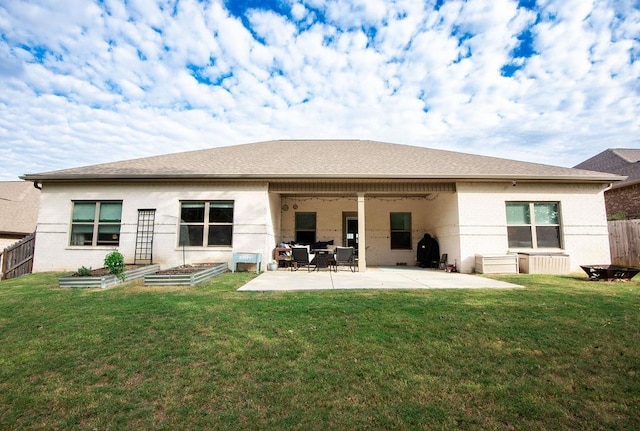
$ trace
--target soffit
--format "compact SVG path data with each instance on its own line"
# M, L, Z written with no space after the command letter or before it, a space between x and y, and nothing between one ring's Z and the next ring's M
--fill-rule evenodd
M368 195L381 194L379 195L390 194L414 195L419 196L435 192L455 192L455 183L406 182L321 182L270 182L268 191L285 195L295 195L318 194L337 196L342 195L353 195L359 193L364 193Z

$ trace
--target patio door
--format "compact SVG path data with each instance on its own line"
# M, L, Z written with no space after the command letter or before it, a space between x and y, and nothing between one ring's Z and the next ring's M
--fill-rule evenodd
M344 212L343 215L343 244L348 247L354 247L356 255L358 250L358 222L357 213Z

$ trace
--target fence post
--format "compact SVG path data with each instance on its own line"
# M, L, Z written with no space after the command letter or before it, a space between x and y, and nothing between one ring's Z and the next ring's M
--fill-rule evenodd
M7 270L7 261L8 253L7 248L5 248L2 253L2 265L0 277L0 280L4 280L6 276Z

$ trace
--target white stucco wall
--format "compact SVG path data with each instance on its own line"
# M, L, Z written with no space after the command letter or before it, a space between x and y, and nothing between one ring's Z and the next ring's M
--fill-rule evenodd
M99 183L80 185L44 184L41 197L41 209L38 221L34 271L58 271L75 270L81 266L97 268L102 267L104 256L115 248L111 247L69 247L69 235L72 211L72 201L77 200L123 200L120 244L118 249L125 257L127 263L134 261L138 209L156 208L153 261L165 268L181 265L183 261L183 250L178 244L180 200L234 200L233 247L185 247L184 259L186 263L213 262L231 262L233 252L257 252L263 254L263 262L270 260L274 242L274 229L271 222L272 208L266 183L223 184L217 183L137 183Z
M119 251L123 253L127 262L133 262L138 208L156 208L153 260L164 268L182 265L184 252L178 244L180 200L234 200L233 247L187 247L184 254L186 263L213 262L231 262L233 252L262 252L264 264L273 259L273 247L279 241L292 241L295 237L295 212L317 212L317 241L334 240L336 245L343 245L343 212L357 213L357 196L333 197L314 196L282 197L276 193L268 193L268 183L163 183L125 182L121 183L65 184L45 184L42 192L34 267L34 271L70 271L82 266L101 267L105 256L113 247L73 247L68 245L73 200L123 200L123 211ZM551 251L564 252L570 256L572 270L579 270L580 264L608 264L610 260L607 225L602 185L517 184L516 188L509 183L457 183L455 192L432 193L424 197L400 196L365 196L367 265L394 265L401 262L413 266L416 262L416 245L425 232L431 234L439 243L441 253L448 253L450 263L456 263L462 272L474 271L476 254L500 254L527 250L512 250L508 249L505 202L510 201L552 201L560 203L563 248ZM390 250L390 212L410 212L412 216L412 248L408 250Z
M343 198L335 197L310 197L288 198L282 198L281 203L281 208L286 208L286 210L281 210L281 241L288 242L295 240L295 212L316 212L316 241L327 241L334 240L334 245L342 245L342 212L357 212L357 200L356 196Z
M410 266L416 266L417 244L427 232L439 242L440 252L455 255L456 248L448 226L449 221L443 216L449 212L452 194L443 193L431 195L424 198L404 197L374 197L366 199L367 249L367 265L395 265L399 263L405 263ZM390 212L411 212L412 233L411 250L390 250Z
M509 252L531 252L540 251L561 252L569 254L571 271L580 271L579 265L590 264L610 264L608 232L602 185L576 184L570 185L517 183L515 187L510 183L457 183L457 197L460 216L460 244L461 268L463 272L473 272L476 254L503 254ZM506 218L506 205L507 201L543 202L560 202L562 249L509 249L507 237Z
M460 260L460 253L459 230L457 201L456 194L450 193L443 193L437 195L435 200L429 203L426 208L425 217L426 221L424 231L430 233L438 241L441 254L446 253L448 256L448 264L457 264Z

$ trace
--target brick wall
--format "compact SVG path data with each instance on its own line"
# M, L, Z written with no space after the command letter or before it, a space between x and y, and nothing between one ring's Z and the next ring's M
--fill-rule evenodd
M631 186L618 189L609 190L605 194L605 200L607 212L607 216L611 217L616 214L622 212L626 214L628 219L640 218L640 184L636 184Z

